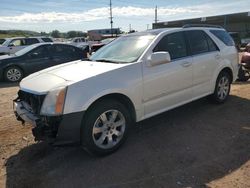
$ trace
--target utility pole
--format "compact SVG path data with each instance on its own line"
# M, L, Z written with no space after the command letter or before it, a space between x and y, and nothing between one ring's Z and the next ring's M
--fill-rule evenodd
M131 24L129 24L129 31L130 33L132 29L131 28Z
M111 34L113 38L113 22L112 9L112 0L110 0L110 18L111 30Z
M157 7L156 5L155 12L155 22L156 24L158 20L157 16L158 18L157 11Z

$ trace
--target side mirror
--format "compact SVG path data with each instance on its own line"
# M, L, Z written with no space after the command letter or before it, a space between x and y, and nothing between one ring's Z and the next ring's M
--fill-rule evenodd
M169 52L165 52L161 51L163 52L154 52L150 57L148 61L149 61L149 65L152 66L160 65L161 64L170 63L171 60Z
M12 43L8 45L8 47L12 47L16 46Z

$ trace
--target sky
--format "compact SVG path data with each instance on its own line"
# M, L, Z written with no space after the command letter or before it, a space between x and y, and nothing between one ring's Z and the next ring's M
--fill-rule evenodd
M110 0L0 0L0 5L1 9L0 14L0 30L13 29L29 30L41 32L42 31L49 32L56 29L62 32L66 32L72 30L85 31L93 29L97 29L110 28L109 11L109 4ZM158 9L158 18L159 22L165 22L175 20L203 17L241 12L250 12L250 0L112 0L112 7L114 28L121 28L122 31L129 31L130 27L135 30L140 31L152 28L152 23L154 22L155 8L157 5Z

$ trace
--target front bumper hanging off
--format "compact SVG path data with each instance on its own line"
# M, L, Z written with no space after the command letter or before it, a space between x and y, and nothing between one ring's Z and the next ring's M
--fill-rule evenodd
M42 116L34 114L30 105L23 101L18 98L13 101L13 109L17 120L22 122L22 124L27 123L33 125L32 132L34 137L36 141L47 141L56 145L69 144L76 143L80 143L81 127L82 118L85 112L78 112L64 115L60 116Z
M25 102L17 99L13 101L13 106L15 115L17 120L22 122L23 126L26 123L30 124L34 127L32 129L33 137L34 135L36 141L47 140L50 142L54 142L53 141L56 137L58 129L58 127L56 121L51 126L48 124L49 122L46 117L40 117L34 114L32 111L31 107ZM60 117L52 118L56 120L59 122L60 118Z

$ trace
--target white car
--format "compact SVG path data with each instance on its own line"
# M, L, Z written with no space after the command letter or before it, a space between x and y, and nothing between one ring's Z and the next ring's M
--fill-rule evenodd
M47 37L17 37L13 38L9 38L5 39L5 40L0 47L0 55L11 54L13 54L22 49L30 45L38 43L50 42L54 42L53 41L51 38Z
M121 37L97 51L88 61L74 61L35 73L25 78L21 81L17 99L14 102L14 109L17 119L23 122L28 122L34 125L33 132L36 140L43 140L48 137L53 139L54 144L78 143L91 152L98 155L104 155L115 151L125 140L128 134L129 127L134 123L174 108L205 96L209 96L218 103L222 103L227 100L230 90L230 84L236 79L238 70L238 55L232 39L224 29L213 27L186 27L181 28L152 30L135 33Z

